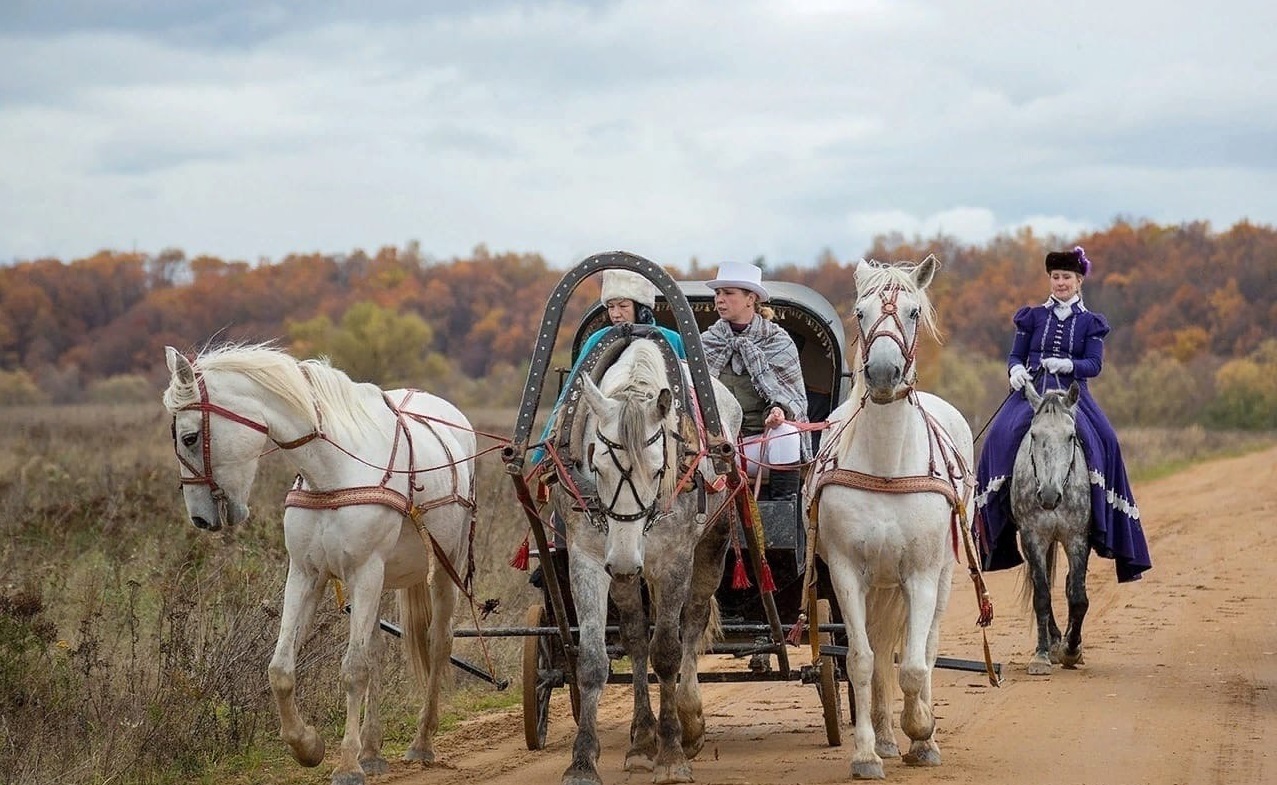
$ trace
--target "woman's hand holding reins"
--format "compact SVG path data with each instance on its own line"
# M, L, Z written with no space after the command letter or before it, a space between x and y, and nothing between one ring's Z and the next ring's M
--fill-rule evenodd
M1019 391L1032 380L1032 374L1022 365L1017 364L1010 369L1009 374L1009 382L1010 386L1013 391Z

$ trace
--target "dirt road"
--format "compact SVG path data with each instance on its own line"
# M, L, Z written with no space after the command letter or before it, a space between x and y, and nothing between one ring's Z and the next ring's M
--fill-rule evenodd
M936 670L935 688L942 766L929 769L909 769L897 759L885 761L888 782L1000 785L1173 785L1277 783L1277 498L1277 449L1217 462L1135 488L1155 566L1142 582L1118 586L1110 561L1093 559L1083 667L1031 679L1024 670L1033 645L1028 617L1017 605L1017 569L988 576L998 614L990 634L995 658L1004 664L1004 686L990 689L979 674ZM815 689L790 683L704 686L709 740L693 766L697 783L825 783L849 780L850 747L828 748ZM564 689L555 698L547 749L529 753L524 745L520 713L481 717L439 740L442 764L424 771L399 763L379 782L403 785L556 783L567 764L574 729ZM604 696L601 771L606 784L651 782L647 775L628 776L621 768L628 729L628 687L610 684ZM940 653L972 660L981 656L972 589L964 571L957 570ZM803 652L795 648L790 661L802 662Z

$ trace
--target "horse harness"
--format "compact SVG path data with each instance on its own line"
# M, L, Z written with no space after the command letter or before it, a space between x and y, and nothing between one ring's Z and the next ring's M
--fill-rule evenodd
M475 510L473 472L468 496L459 492L458 460L435 428L436 418L407 411L407 404L418 391L408 389L397 406L383 390L383 400L396 417L395 435L380 484L319 491L302 488L303 479L299 473L285 498L285 506L309 509L337 509L348 506L375 504L390 507L411 520L423 540L428 542L439 562L459 589L467 590L475 570L473 548L468 549L469 556L465 578L461 577L425 526L422 515L438 507L455 503L471 511ZM202 471L187 460L178 449L175 418L170 428L174 437L174 450L180 464L192 474L179 477L181 485L207 485L214 500L220 506L225 503L225 492L213 478L211 464L211 414L216 414L270 437L268 426L210 402L203 375L196 378L201 401L180 407L179 411L197 410L201 412ZM409 428L409 420L424 426L443 450L448 462L442 466L420 469L416 467L415 448ZM419 474L446 467L450 470L451 486L448 493L421 503L414 503L410 497L425 488L416 481ZM279 450L296 449L318 439L325 441L355 460L374 468L381 468L365 461L329 439L319 428L297 439L284 442L272 439ZM408 474L409 495L388 486L394 474ZM406 471L393 469L402 442L407 453L408 467ZM472 519L469 536L473 545L474 528Z

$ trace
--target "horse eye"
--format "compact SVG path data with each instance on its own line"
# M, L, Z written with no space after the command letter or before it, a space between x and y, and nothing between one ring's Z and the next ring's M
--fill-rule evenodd
M920 316L920 308L915 306L910 311L909 318L912 320L917 320Z
M857 308L855 312L855 318L858 320L864 320L864 312L862 308Z
M182 436L182 444L189 448L194 447L199 438L199 434L192 432Z

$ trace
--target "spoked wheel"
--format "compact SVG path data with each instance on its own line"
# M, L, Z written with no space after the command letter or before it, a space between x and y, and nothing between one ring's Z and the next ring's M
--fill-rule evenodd
M822 707L828 743L832 747L841 746L842 707L841 696L836 677L836 657L829 655L822 655L819 659L819 679L817 686ZM830 600L820 599L816 605L816 631L822 625L830 623L832 617ZM819 640L822 645L832 645L833 640L832 632L819 632Z
M555 680L552 668L554 643L551 638L541 635L529 635L524 638L522 671L523 687L522 705L526 746L529 750L536 751L544 748L548 729L550 700ZM545 625L546 617L544 606L538 604L528 607L525 620L528 627L537 628Z

